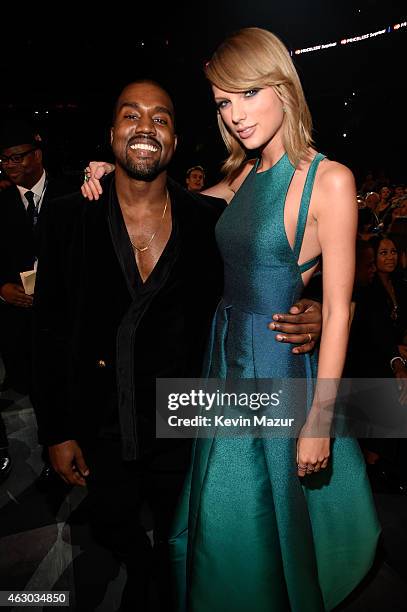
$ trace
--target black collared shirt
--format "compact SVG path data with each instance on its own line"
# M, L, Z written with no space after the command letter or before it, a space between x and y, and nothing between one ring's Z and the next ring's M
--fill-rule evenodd
M209 203L197 202L188 197L176 184L169 182L169 189L172 205L172 229L170 237L155 267L145 282L141 279L114 186L113 181L110 186L108 209L108 223L113 245L131 297L131 303L118 328L116 349L117 401L112 402L101 430L101 435L121 435L124 459L132 459L151 450L168 446L168 441L155 441L155 390L156 378L199 376L209 325L221 291L222 268L214 238L214 227L220 211Z

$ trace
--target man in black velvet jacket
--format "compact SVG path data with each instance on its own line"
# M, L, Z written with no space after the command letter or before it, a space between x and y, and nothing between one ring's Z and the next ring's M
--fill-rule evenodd
M166 168L176 148L173 105L167 93L153 81L138 81L125 87L116 104L111 143L116 160L116 171L104 182L104 193L98 202L85 202L81 196L63 198L47 215L40 254L35 301L36 364L40 410L38 418L40 440L49 446L53 466L68 483L88 486L92 527L97 537L127 565L128 579L122 599L122 610L148 609L148 585L153 557L148 538L138 520L141 503L148 498L154 520L154 561L159 574L158 586L163 609L170 610L170 573L167 554L167 535L189 458L189 444L176 440L155 439L155 378L160 377L198 377L210 321L222 289L222 266L215 242L214 227L220 214L219 208L181 188L167 177Z

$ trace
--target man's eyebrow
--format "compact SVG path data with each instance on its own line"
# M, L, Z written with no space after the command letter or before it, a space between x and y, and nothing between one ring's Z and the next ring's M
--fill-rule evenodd
M175 118L173 113L169 108L164 106L159 105L154 107L154 112L159 112L168 114L171 118L171 119ZM121 111L123 108L128 107L136 109L140 109L141 105L136 102L128 102L126 101L120 104L119 111Z
M155 109L156 112L162 112L168 114L173 120L173 113L168 107L162 106L156 106Z

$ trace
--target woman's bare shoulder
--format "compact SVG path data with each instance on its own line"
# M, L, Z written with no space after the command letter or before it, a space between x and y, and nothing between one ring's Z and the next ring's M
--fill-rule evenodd
M334 211L339 211L351 218L356 210L356 189L354 176L351 170L346 166L340 163L324 158L318 166L313 193L313 210L315 217L322 219L328 212L333 222L336 219Z
M244 164L239 172L232 177L227 177L215 185L203 191L202 194L221 198L229 203L232 199L253 167L256 160L251 159Z
M348 167L341 163L326 158L319 164L316 180L316 186L323 191L332 191L347 189L351 188L353 190L355 186L355 181L353 173Z

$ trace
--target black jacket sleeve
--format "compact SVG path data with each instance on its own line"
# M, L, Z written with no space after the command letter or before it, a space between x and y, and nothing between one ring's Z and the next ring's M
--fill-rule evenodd
M39 440L42 444L51 445L75 438L78 429L71 413L70 389L72 337L72 311L76 289L75 274L77 243L76 236L80 231L81 207L85 206L77 196L56 200L48 209L42 220L39 241L39 253L33 312L33 363L34 387Z

